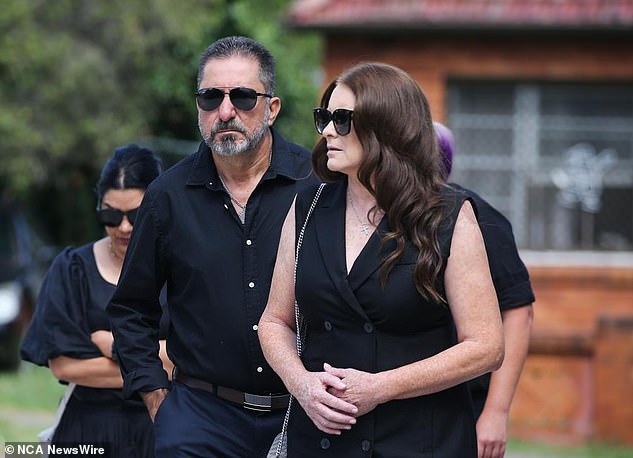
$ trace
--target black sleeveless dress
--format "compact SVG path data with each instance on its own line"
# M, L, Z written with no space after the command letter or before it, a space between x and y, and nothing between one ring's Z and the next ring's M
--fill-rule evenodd
M307 227L299 256L296 284L296 295L299 307L307 322L307 335L301 360L309 371L321 371L325 362L339 368L352 368L373 373L393 369L434 355L456 344L455 328L448 305L423 299L414 287L413 274L418 252L410 242L391 272L384 290L380 282L380 269L385 253L393 250L391 245L382 246L379 235L374 233L357 258L350 272L346 271L345 248L345 225L346 181L326 185ZM387 402L358 418L354 427L338 436L329 435L318 430L297 402L293 404L288 429L288 456L293 457L358 457L389 458L398 457L469 458L477 456L477 448L474 415L466 383L426 396ZM444 265L449 255L454 224L465 197L446 188L444 192L445 219L438 234ZM314 189L302 192L297 199L297 231L302 227L304 217L314 195ZM443 269L436 288L444 296ZM384 217L376 230L383 233L389 229Z

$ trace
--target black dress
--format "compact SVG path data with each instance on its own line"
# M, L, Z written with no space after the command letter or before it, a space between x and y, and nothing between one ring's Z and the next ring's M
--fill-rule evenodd
M101 276L97 268L93 250L94 242L75 249L66 247L54 260L42 286L34 316L22 344L21 353L23 359L42 366L48 366L48 360L62 355L79 359L86 359L104 356L90 339L90 334L97 330L110 330L110 325L105 309L116 287ZM104 445L110 457L154 457L153 425L146 409L140 399L124 400L121 389L103 389L77 385L55 432L52 443L59 444L79 443ZM168 318L164 312L161 333L164 337Z
M449 307L444 304L424 300L414 287L413 274L418 252L412 244L407 243L405 251L392 270L383 290L380 281L380 269L385 252L392 251L392 244L381 248L380 237L374 232L347 274L345 251L345 220L346 182L339 182L325 187L306 229L300 253L296 281L296 298L307 323L307 335L302 356L303 363L309 371L322 371L324 361L339 368L352 368L373 373L388 370L430 357L456 344L454 326ZM329 435L318 430L297 402L293 404L288 429L288 457L358 457L389 458L397 457L472 458L477 456L475 421L466 383L433 394L384 403L359 418L353 427L339 436ZM445 197L446 217L438 235L444 266L449 254L454 223L465 198L447 189ZM301 228L305 212L315 194L313 190L300 193L297 199L297 227ZM389 230L387 220L383 218L376 231L383 232ZM437 286L440 293L444 294L442 269Z

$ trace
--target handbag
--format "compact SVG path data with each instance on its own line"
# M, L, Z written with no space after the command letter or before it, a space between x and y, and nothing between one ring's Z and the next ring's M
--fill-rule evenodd
M288 407L286 411L281 431L277 434L272 443L266 458L287 458L287 428L292 404L294 397L290 395ZM321 183L316 192L303 224L297 240L297 244L295 254L295 261L293 278L296 285L296 278L298 258L306 227L309 219L317 203L325 183ZM296 344L297 354L301 357L302 349L302 333L303 335L302 320L297 302L295 298L294 309L295 313L296 339Z
M58 425L66 408L68 402L73 392L76 385L75 383L69 383L67 386L63 396L61 399L56 412L54 424L51 426L41 431L37 434L39 442L43 445L50 443L52 440ZM46 451L41 457L45 458L49 455ZM49 450L45 446L43 450Z

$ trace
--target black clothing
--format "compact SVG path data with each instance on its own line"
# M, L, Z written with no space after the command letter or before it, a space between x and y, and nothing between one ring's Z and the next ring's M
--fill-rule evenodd
M241 223L220 180L209 148L202 142L197 152L181 161L156 179L147 190L138 213L119 284L108 309L117 343L118 355L125 381L124 392L128 397L135 392L168 387L167 375L153 353L156 345L156 325L160 316L157 293L166 281L171 324L167 338L168 353L175 365L187 375L236 390L259 395L287 392L282 382L265 361L258 339L257 325L267 301L282 224L296 193L305 186L316 181L311 172L310 151L286 141L273 130L273 151L270 166L248 200L245 223Z
M380 279L380 270L385 254L392 251L394 244L388 243L382 248L379 234L390 230L385 216L360 253L348 275L346 267L345 238L346 181L326 186L306 228L299 258L296 282L296 299L307 323L307 334L301 359L309 371L321 372L325 362L339 368L352 368L373 373L389 370L433 356L457 343L450 309L445 304L423 299L415 287L412 276L419 251L410 242L406 242L405 251L394 266L383 290ZM293 404L288 429L288 455L306 457L406 457L465 458L477 456L475 422L466 383L433 394L384 403L359 418L353 427L339 436L331 435L319 431L298 403ZM447 215L437 233L444 265L449 256L454 225L465 197L446 189L444 200ZM315 190L309 189L298 195L296 228L299 232ZM436 282L439 290L443 295L444 266Z
M97 330L110 330L110 324L105 309L115 289L115 285L108 282L99 273L93 251L94 242L78 248L65 248L54 260L45 278L39 295L35 314L22 343L21 354L23 359L42 366L48 366L48 360L61 356L83 359L102 357L102 353L91 341L90 334ZM54 435L53 442L108 443L109 450L122 457L138 456L152 457L154 437L150 418L140 398L124 400L121 389L95 388L77 385L74 390ZM169 315L165 314L160 334L163 339Z
M281 430L285 409L272 412L256 412L225 401L203 390L191 388L176 381L172 385L172 389L160 407L155 417L156 457L177 457L190 456L210 458L226 458L230 457L259 458L265 457L274 436Z
M102 277L98 271L93 251L94 242L78 248L67 247L57 255L47 273L38 297L35 313L22 343L21 354L23 359L41 366L48 366L48 360L63 355L74 358L85 359L104 356L90 339L91 332L101 329L109 329L109 324L105 308L115 288Z
M146 407L141 403L133 405L128 403L100 401L83 401L72 395L67 405L64 414L61 418L51 442L60 446L82 444L91 444L105 448L105 458L129 458L154 457L155 439L154 429ZM54 456L78 456L73 454L62 455L56 453ZM88 457L93 455L80 455Z
M504 216L476 193L451 182L452 187L463 193L475 202L477 209L477 217L485 245L492 279L501 311L529 305L535 300L527 269L520 258L510 223ZM482 411L488 392L490 381L490 373L481 376L469 382L469 386L472 394L476 417L478 418Z

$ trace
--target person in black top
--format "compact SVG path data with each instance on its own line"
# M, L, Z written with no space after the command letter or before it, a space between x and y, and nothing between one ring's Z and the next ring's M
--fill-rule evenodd
M21 358L39 365L48 366L59 381L76 384L51 442L58 444L79 443L104 445L110 457L153 457L154 437L150 418L140 398L125 400L122 394L123 381L116 360L112 359L113 339L105 309L115 289L136 219L138 209L148 184L161 173L161 162L150 150L133 145L116 148L114 156L104 165L97 187L97 217L105 227L106 237L78 248L66 248L56 258L46 276L38 298L35 314L22 343ZM162 359L159 364L171 367L164 351L164 340L168 319L165 313L159 333Z
M141 207L119 285L108 308L114 331L127 396L140 392L155 423L157 456L252 457L264 456L281 425L289 397L283 383L266 362L258 341L257 325L267 299L283 220L298 190L317 181L312 174L309 150L285 140L272 126L281 108L281 100L275 96L274 58L260 43L245 37L226 37L215 42L201 55L196 96L200 130L203 140L197 151L164 173L148 190ZM166 283L169 312L168 353L176 367L172 386L156 355L158 322L161 313L157 293Z
M397 457L476 458L477 451L474 416L465 381L499 367L503 358L502 326L482 240L470 200L444 184L428 102L417 82L401 69L382 63L362 63L345 71L325 90L320 107L314 110L316 130L323 136L313 150L314 171L327 183L314 207L310 206L316 189L300 191L284 225L268 303L258 328L265 355L296 399L291 408L287 429L288 457ZM296 349L295 298L305 322L306 334L300 358ZM295 239L301 240L294 286ZM307 208L315 208L303 231Z
M502 366L495 372L483 375L469 382L477 423L477 433L479 453L479 458L500 458L504 457L507 440L507 424L511 404L528 351L533 315L532 304L535 299L531 286L528 272L518 253L510 222L486 201L473 191L451 182L451 185L472 199L476 204L478 211L478 219L486 248L491 273L501 311L505 342L505 357ZM455 147L453 134L446 126L438 122L433 122L440 149L441 156L446 178L450 175Z

